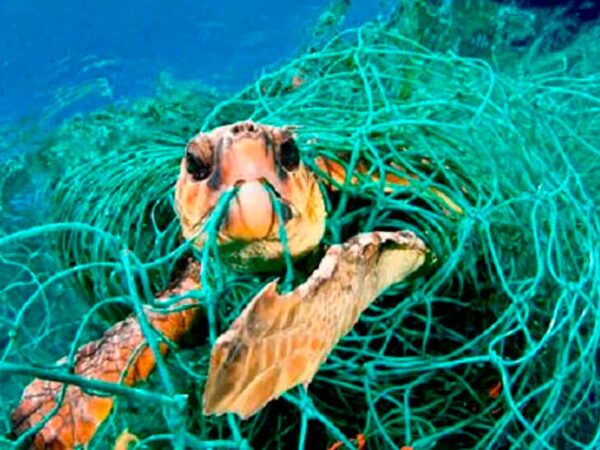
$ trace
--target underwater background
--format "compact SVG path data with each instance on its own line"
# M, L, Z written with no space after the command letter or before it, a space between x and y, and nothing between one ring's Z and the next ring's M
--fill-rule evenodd
M370 309L322 368L305 397L295 390L249 421L201 416L201 395L210 348L205 336L196 348L185 347L167 359L178 392L189 395L188 408L176 417L185 423L186 448L352 448L365 436L364 449L551 448L600 448L600 383L597 371L600 344L599 267L600 134L600 1L387 0L221 1L164 0L132 1L2 0L0 8L0 448L28 448L30 441L14 433L11 415L26 385L79 345L97 337L132 311L118 249L105 241L107 232L140 259L136 271L157 292L169 283L178 263L169 257L179 248L179 230L172 203L172 190L185 144L196 132L247 118L268 123L298 125L303 157L350 155L359 139L370 152L363 157L370 166L386 171L401 165L417 175L412 190L401 188L388 200L364 180L362 193L350 186L340 188L350 201L327 226L325 243L336 243L361 230L408 228L424 236L438 258L427 277L394 288ZM89 448L112 448L126 429L142 440L137 448L182 448L167 406L120 400ZM269 277L230 273L221 282L234 287L217 309L222 333ZM154 375L141 389L163 395L162 379ZM458 204L461 213L454 217L447 204ZM362 66L349 55L366 54Z
M0 110L3 122L36 113L57 101L69 106L64 115L116 101L152 93L158 76L165 71L178 79L200 81L228 92L244 87L267 67L272 67L309 42L310 28L328 3L324 0L289 2L266 0L261 2L180 0L176 2L161 0L137 1L86 1L48 0L28 1L6 0L0 6L0 44L3 48L0 75ZM362 1L355 4L346 24L354 25L374 16L379 11L378 2Z
M128 1L4 0L0 6L0 45L2 49L0 64L0 123L5 123L55 108L59 109L60 117L114 102L151 94L160 73L167 72L179 80L197 80L228 92L241 88L260 74L266 67L272 67L309 43L313 25L329 2L325 0L294 1L180 0L173 2L164 0ZM519 4L532 8L549 9L563 7L569 22L565 27L573 27L598 17L598 1L522 0ZM349 27L392 11L394 2L378 0L354 0L343 23Z

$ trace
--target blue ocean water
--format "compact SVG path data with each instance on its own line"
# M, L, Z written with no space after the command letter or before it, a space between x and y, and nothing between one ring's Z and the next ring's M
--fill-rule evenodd
M2 0L0 7L0 124L35 115L49 108L60 117L116 101L152 93L159 75L165 71L182 80L198 80L225 91L235 90L252 80L267 66L271 66L291 55L309 41L312 27L331 0L309 0L301 1L279 0L244 1L236 0L133 0L84 0L75 2L67 0ZM357 25L386 11L394 2L390 0L346 0L351 5L345 26ZM597 14L598 6L594 1L523 0L519 3L530 7L568 5L568 12L585 20Z
M0 123L37 113L58 101L69 105L68 112L83 110L110 102L151 93L161 72L167 72L179 79L199 80L226 91L235 90L259 75L262 68L274 64L289 56L309 40L311 28L329 0L290 1L188 0L105 1L85 0L76 2L65 0L3 0L0 4ZM348 22L360 23L374 15L379 6L377 1L362 0L354 4Z

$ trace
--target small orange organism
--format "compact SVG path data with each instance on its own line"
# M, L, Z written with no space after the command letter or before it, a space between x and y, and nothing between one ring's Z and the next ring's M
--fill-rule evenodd
M488 394L489 398L493 399L497 399L499 396L502 390L502 383L499 381L492 387L488 390Z
M356 438L352 439L351 442L356 443L356 450L362 450L365 448L366 442L366 438L363 433L358 433L360 434L357 434ZM335 443L327 450L340 450L343 444L341 441L339 441Z

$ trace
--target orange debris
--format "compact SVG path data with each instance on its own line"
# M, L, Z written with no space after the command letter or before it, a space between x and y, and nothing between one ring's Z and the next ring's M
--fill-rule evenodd
M127 450L130 444L139 442L139 438L135 435L131 433L126 428L119 436L117 439L113 450Z
M293 88L297 88L302 84L304 83L304 79L299 76L300 75L295 75L292 79L292 84Z
M355 439L351 439L351 442L356 442L357 448L357 450L362 450L365 448L366 442L366 438L363 433L358 433ZM328 450L338 450L342 447L343 443L340 441L338 441L328 448Z
M501 382L497 382L493 387L488 390L488 394L489 398L494 399L498 398L501 392L502 388L502 384Z

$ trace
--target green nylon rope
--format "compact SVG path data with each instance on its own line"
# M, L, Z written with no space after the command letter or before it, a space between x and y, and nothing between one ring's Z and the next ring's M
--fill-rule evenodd
M55 221L22 231L4 229L0 244L0 363L3 382L0 430L9 432L9 410L17 404L17 392L34 376L42 375L118 396L115 412L102 428L90 448L108 448L125 427L142 438L136 448L324 448L339 439L350 449L354 435L364 432L369 448L588 448L600 448L600 380L596 371L600 329L600 258L598 201L600 197L600 93L598 29L593 27L556 50L541 38L524 51L500 45L501 29L469 54L456 41L456 29L471 33L466 10L435 9L407 2L387 19L331 35L319 35L319 42L295 59L264 74L246 89L228 98L203 90L172 89L154 99L69 120L50 137L47 152L58 182L49 185ZM165 288L180 259L194 252L179 240L179 229L171 198L185 142L197 131L244 119L276 125L297 125L302 158L317 173L314 157L325 156L342 163L360 179L356 186L346 182L327 194L328 220L324 243L337 243L361 231L411 229L425 240L435 258L422 274L385 292L334 350L305 394L296 388L249 420L201 415L201 397L212 344L271 277L234 272L220 265L215 240L216 221L209 226L207 246L195 258L204 262L203 287L198 299L207 309L207 330L190 348L169 343L174 350L148 382L135 388L108 386L79 378L55 367L53 361L67 354L71 365L75 348L130 312L141 313L141 302L152 302L152 293ZM410 181L384 194L382 181L389 174ZM510 11L521 21L519 10L493 10L498 24ZM159 337L144 329L152 348L157 348ZM485 13L493 9L486 2L476 2ZM356 173L358 163L369 169L366 175Z

